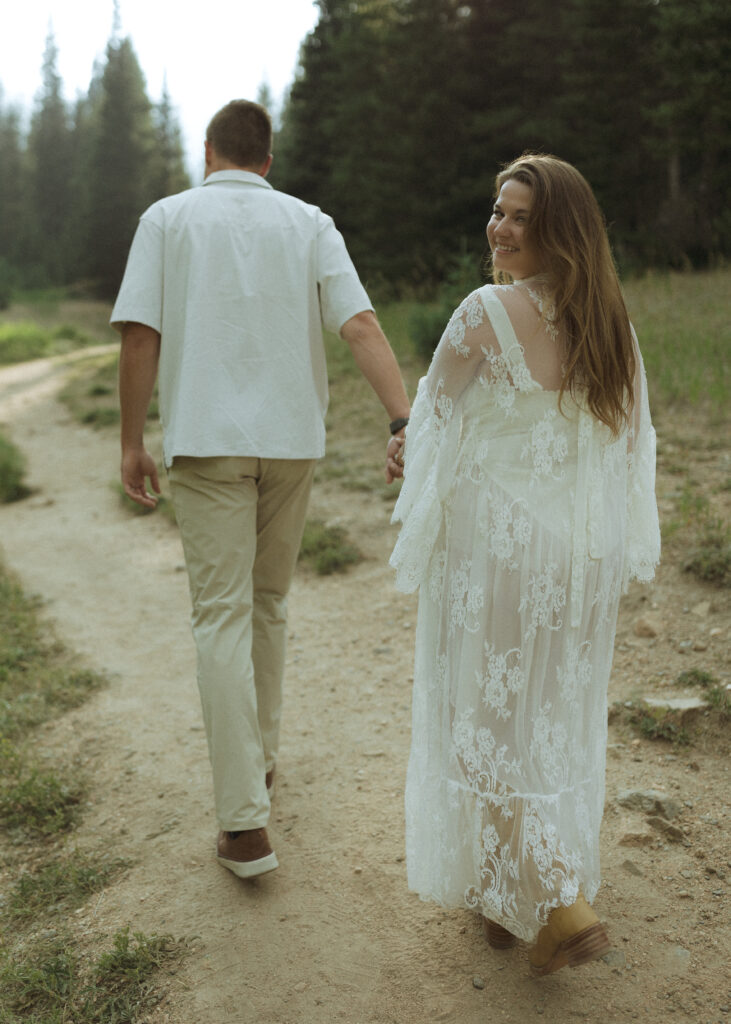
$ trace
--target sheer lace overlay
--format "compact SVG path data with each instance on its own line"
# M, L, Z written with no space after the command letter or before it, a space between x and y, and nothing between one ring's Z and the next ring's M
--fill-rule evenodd
M554 906L571 904L580 889L591 902L599 886L599 829L603 807L607 688L620 593L631 577L650 580L659 557L659 534L654 489L654 441L639 350L632 428L617 439L568 396L559 411L556 386L561 366L560 332L553 321L551 297L536 280L523 285L487 286L471 294L452 315L427 376L420 381L405 445L405 478L393 517L403 523L391 560L400 590L419 590L411 752L406 791L408 884L422 896L445 906L473 908L530 941Z

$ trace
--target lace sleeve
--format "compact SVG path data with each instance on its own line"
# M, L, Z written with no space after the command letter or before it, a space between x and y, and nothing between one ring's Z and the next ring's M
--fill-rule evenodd
M403 523L389 563L396 569L396 587L405 592L412 592L419 586L425 574L440 527L442 515L441 506L453 483L456 465L461 423L460 400L466 388L475 378L479 366L484 360L485 331L492 332L478 293L474 291L457 309L451 318L436 350L428 374L420 380L406 433L404 480L392 519Z
M645 370L633 330L637 364L632 422L628 435L628 486L627 497L628 505L627 538L624 573L625 588L632 578L645 583L653 579L660 556L660 532L655 492L656 438L650 415Z

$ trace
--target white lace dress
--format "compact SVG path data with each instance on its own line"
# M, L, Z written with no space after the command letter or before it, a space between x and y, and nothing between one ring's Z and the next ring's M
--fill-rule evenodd
M639 350L632 425L619 439L567 395L558 409L561 374L560 338L551 319L549 298L535 279L510 286L486 286L468 296L451 318L426 377L420 381L406 438L404 483L393 516L403 524L391 559L399 590L419 590L414 683L412 740L405 799L409 888L445 907L472 907L525 940L532 940L554 906L573 904L580 889L593 902L600 882L599 831L603 808L608 684L620 594L631 577L650 581L659 557L659 530L654 492L655 442Z

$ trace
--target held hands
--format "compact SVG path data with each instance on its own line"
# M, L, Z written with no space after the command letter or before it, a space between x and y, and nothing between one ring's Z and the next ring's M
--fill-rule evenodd
M402 436L395 435L390 438L387 446L385 474L386 482L390 484L394 479L403 477L403 448L405 439L402 433Z
M146 491L145 480L148 476L151 486L158 496L161 493L155 461L145 448L122 451L121 478L126 495L135 502L147 508L156 508L158 498Z

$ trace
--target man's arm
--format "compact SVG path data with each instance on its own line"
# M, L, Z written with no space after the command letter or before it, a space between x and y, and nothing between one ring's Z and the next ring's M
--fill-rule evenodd
M160 334L153 329L140 323L129 322L121 325L122 342L119 367L119 388L121 415L121 445L122 449L121 476L125 492L132 500L145 507L155 508L158 499L146 490L145 481L148 476L152 487L158 495L160 491L156 463L144 447L144 428L157 374L160 348Z
M391 421L409 416L410 406L397 361L374 313L370 310L357 313L343 325L340 332L341 336L348 343L356 363L382 403ZM404 427L388 442L387 455L386 478L389 483L396 477L402 476L402 468L395 460L403 442L404 432Z

